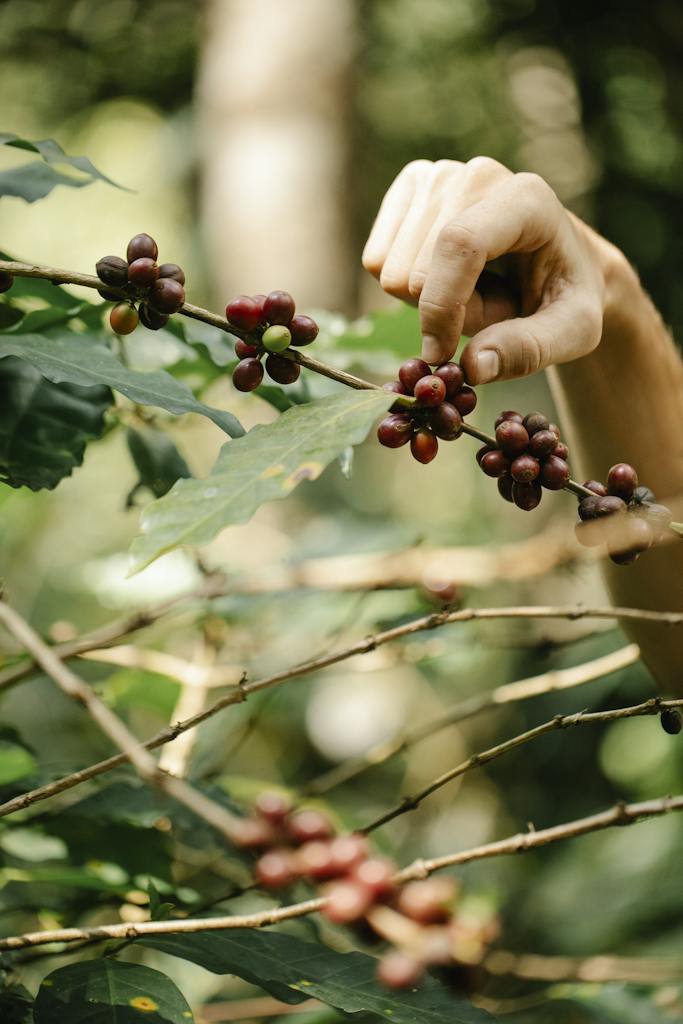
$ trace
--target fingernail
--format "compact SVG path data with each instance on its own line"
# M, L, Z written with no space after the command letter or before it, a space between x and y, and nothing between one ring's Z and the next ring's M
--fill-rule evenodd
M422 357L424 361L430 364L435 364L443 362L442 353L442 347L436 337L428 335L424 335L422 339Z
M500 362L498 354L494 351L490 350L482 351L477 357L476 364L476 383L483 384L492 381L498 376L500 369Z

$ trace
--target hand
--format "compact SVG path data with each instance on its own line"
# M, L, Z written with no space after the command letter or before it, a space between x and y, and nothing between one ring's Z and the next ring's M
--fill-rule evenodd
M606 267L612 247L564 208L551 188L540 176L530 173L513 173L492 158L478 157L468 162L416 160L404 167L385 196L363 253L363 264L388 293L419 306L422 336L422 357L432 365L452 358L463 332L471 338L460 358L470 384L479 384L526 375L553 364L571 361L592 351L600 342L606 299ZM506 256L507 280L484 270L489 261Z

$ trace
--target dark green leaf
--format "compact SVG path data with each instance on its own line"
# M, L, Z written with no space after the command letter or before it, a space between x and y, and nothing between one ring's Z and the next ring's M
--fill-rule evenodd
M12 327L24 318L24 312L20 309L5 302L0 303L0 330L5 330Z
M450 994L442 985L428 978L413 991L392 991L375 982L376 959L360 953L339 953L316 943L307 942L288 934L236 928L230 931L180 935L154 936L143 940L143 944L198 964L214 973L233 974L261 987L283 1001L294 1004L312 996L349 1014L364 1010L373 1012L397 1024L482 1024L494 1020L489 1014Z
M163 431L153 428L138 429L128 428L126 435L128 447L139 475L138 487L145 487L152 491L155 497L160 497L168 492L177 479L192 477L191 472L170 436Z
M46 197L57 185L64 185L76 188L80 188L90 184L92 179L78 179L62 173L47 165L34 162L0 172L0 196L8 196L20 198L27 202L32 203Z
M17 985L8 987L0 992L0 1021L4 1024L33 1024L33 999L30 993L22 986Z
M166 496L153 503L143 514L143 534L134 541L132 551L136 571L177 545L208 543L223 527L247 521L262 503L287 496L301 481L316 479L329 463L348 446L362 443L372 423L392 402L392 394L379 390L353 392L291 408L272 424L256 426L245 436L223 447L209 477L204 480L179 481Z
M267 384L261 385L253 392L280 412L285 412L295 404L289 395L280 387Z
M119 185L96 168L89 159L83 156L73 157L66 154L59 144L52 139L40 140L27 140L12 133L0 133L0 144L39 154L47 164L68 165L87 175L90 180L100 180L115 187L130 191Z
M31 364L44 376L55 383L65 382L83 386L105 385L119 391L132 401L144 405L159 406L174 414L193 412L208 417L231 437L241 436L244 432L239 422L231 413L210 407L197 400L189 389L163 370L144 373L126 368L100 340L84 334L65 333L47 337L35 334L23 334L19 336L0 335L0 359L12 354Z
M153 1024L187 1024L194 1019L186 1000L170 978L158 971L139 965L119 962L108 957L69 965L52 972L41 984L35 1004L35 1024L134 1024L140 1024L143 1020Z
M102 435L104 428L104 413L113 401L108 387L83 387L72 384L54 384L45 379L36 369L19 358L0 358L0 479L14 487L27 486L34 490L53 488L82 463L86 444Z

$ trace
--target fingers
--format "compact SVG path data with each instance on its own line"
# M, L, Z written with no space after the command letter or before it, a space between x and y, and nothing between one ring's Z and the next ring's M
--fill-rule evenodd
M422 358L431 363L446 361L454 354L464 325L466 308L473 294L477 281L487 262L509 252L531 252L541 248L556 235L562 214L562 207L549 186L534 174L517 174L493 188L489 194L443 227L437 239L432 260L421 294L419 304L423 342Z
M432 165L429 161L421 160L410 163L401 171L388 190L382 202L362 255L363 268L379 278L386 258L408 212L420 179Z

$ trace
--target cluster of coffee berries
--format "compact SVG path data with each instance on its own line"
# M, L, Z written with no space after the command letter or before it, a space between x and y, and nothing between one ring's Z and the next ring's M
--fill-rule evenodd
M477 401L476 393L465 384L465 374L458 363L448 362L432 370L426 362L418 358L410 358L399 367L399 380L385 384L384 388L399 395L413 396L416 402L409 410L392 412L381 421L376 434L381 444L390 448L398 448L410 442L412 456L420 463L427 464L434 459L438 451L438 439L449 441L457 439L462 431L463 417L474 411Z
M240 295L226 306L226 316L231 326L244 333L235 344L235 352L240 361L233 374L233 383L236 389L243 392L253 391L261 384L264 374L264 368L261 361L265 354L265 369L272 380L283 385L294 383L300 376L300 365L282 354L291 346L301 347L312 343L317 336L319 328L316 322L309 316L295 313L295 301L287 291L275 290L266 295Z
M512 410L502 412L495 421L495 446L486 444L477 453L478 464L485 474L497 479L499 492L504 499L527 511L533 510L541 501L542 489L561 490L570 479L567 446L562 442L559 428L542 413L534 412L524 416Z
M660 539L672 520L671 512L667 507L657 503L654 493L647 487L639 486L637 472L630 464L618 463L609 469L606 484L593 480L586 481L583 486L593 493L581 499L578 507L579 519L576 525L576 538L585 546L596 546L604 543L612 561L621 565L631 564L645 551Z
M0 294L8 291L12 286L14 282L14 277L8 272L0 269Z
M320 893L326 900L322 913L333 923L358 927L390 941L393 948L378 962L377 978L388 987L403 988L417 985L427 967L479 963L496 932L496 922L489 916L474 916L456 911L457 884L453 878L438 877L396 885L395 878L398 868L394 861L372 852L368 839L360 834L336 835L332 821L318 809L295 808L290 800L279 792L265 791L257 798L252 816L242 819L237 845L259 852L254 871L258 885L268 889L281 889L301 879L320 887Z
M96 263L97 276L106 286L123 290L126 300L121 302L121 295L107 290L99 290L103 298L117 302L110 314L110 326L119 335L129 335L140 323L152 330L159 330L167 324L170 314L177 312L185 302L185 276L183 270L175 263L157 264L158 246L154 239L146 233L139 233L128 242L126 260L116 256L105 256Z

